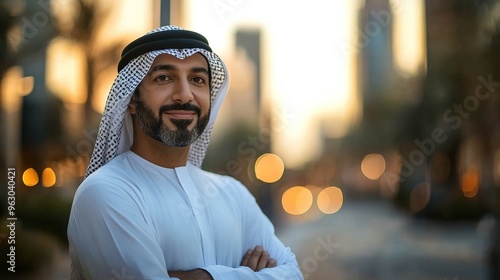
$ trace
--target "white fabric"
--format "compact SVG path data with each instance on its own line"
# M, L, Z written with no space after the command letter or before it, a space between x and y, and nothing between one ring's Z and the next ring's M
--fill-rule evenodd
M188 161L196 166L201 166L206 153L214 123L222 103L228 90L229 84L227 69L223 62L216 54L200 48L191 48L189 49L169 49L153 51L135 58L128 63L118 74L109 92L102 117L98 134L92 155L86 173L86 177L98 169L116 156L130 149L132 142L133 129L130 115L127 109L132 95L136 88L148 72L155 58L161 54L168 54L183 59L197 53L199 53L206 57L209 64L211 75L211 83L210 87L211 95L211 112L208 125L203 132L194 143L190 145L190 149L188 157ZM148 33L170 30L178 30L182 28L175 26L163 26Z
M72 279L168 279L167 270L186 270L202 268L208 271L214 279L302 279L294 254L278 240L274 233L274 228L245 187L233 178L206 172L191 164L173 169L164 168L150 163L129 150L121 154L89 176L78 189L73 202L68 229L70 253L73 264ZM278 263L277 267L254 272L250 268L239 266L245 251L261 244Z

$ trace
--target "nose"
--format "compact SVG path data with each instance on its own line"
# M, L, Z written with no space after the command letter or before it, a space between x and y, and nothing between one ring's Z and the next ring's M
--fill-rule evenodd
M192 93L190 85L187 79L179 79L176 84L174 90L172 97L173 101L177 103L182 103L180 104L188 103L192 101L194 97L193 93Z

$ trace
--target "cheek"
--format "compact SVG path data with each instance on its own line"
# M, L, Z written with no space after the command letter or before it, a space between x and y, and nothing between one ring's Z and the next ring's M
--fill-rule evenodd
M209 108L210 109L211 102L210 100L211 96L209 94L207 99L206 97L205 103L206 104L204 104L208 111Z
M145 107L156 114L158 114L160 106L166 103L167 99L164 95L154 91L149 91L143 90L145 91L141 91L141 100L140 100L143 106L144 107Z
M159 108L155 107L148 103L143 100L139 101L141 102L136 102L135 106L135 110L136 114L140 111L144 114L146 113L155 117L156 118L160 117L159 116Z
M211 97L210 93L203 93L199 95L198 102L203 112L206 113L209 111L211 102L210 101Z

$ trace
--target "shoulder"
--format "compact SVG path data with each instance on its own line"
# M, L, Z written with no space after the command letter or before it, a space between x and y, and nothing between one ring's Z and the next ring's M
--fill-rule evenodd
M96 202L103 201L113 201L109 198L126 197L132 198L137 196L137 189L131 177L134 177L134 170L125 155L119 155L84 179L76 191L74 199L76 201L84 199L92 200Z

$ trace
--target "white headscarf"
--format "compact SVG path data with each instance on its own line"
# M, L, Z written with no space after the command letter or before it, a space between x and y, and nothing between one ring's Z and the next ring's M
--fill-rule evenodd
M148 52L133 59L119 72L109 92L95 145L85 178L118 155L130 149L133 141L133 132L132 119L128 109L129 102L136 88L146 75L157 56L161 54L168 54L183 59L197 53L204 55L208 59L211 75L211 83L210 87L211 97L211 111L208 125L196 141L190 147L188 161L192 164L199 167L204 159L216 117L229 86L227 68L221 59L214 53L201 48L189 48L185 49L165 49ZM146 34L169 30L183 30L176 26L163 26Z

